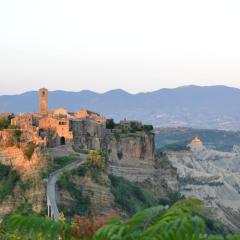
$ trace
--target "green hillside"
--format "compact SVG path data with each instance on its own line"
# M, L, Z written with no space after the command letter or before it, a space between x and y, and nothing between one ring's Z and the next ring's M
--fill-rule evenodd
M196 136L200 138L205 146L215 149L223 151L231 151L234 145L240 144L240 131L230 131L218 130L204 129L182 128L160 128L155 130L156 132L156 146L157 150L161 151L172 150L176 151L181 150L186 150L186 147Z

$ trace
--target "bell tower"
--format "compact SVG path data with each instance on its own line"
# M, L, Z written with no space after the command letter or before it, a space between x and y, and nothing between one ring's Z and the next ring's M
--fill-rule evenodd
M44 88L40 88L42 89L39 89L39 113L42 114L47 114L48 112L48 89Z

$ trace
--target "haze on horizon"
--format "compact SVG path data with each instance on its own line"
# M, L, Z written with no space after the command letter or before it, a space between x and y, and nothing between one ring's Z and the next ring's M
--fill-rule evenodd
M0 94L11 94L34 90L44 86L52 90L57 89L75 91L87 89L99 92L103 92L113 89L120 88L133 93L154 90L167 87L172 88L185 85L226 85L240 88L240 36L239 27L240 17L239 13L240 2L236 0L204 0L200 1L190 0L149 1L137 0L124 0L120 1L108 0L91 0L87 1L79 0L44 0L40 1L32 0L11 0L0 2Z

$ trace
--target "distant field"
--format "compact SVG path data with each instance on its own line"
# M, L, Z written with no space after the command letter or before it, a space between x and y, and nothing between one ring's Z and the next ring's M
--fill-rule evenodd
M203 129L181 128L159 128L155 130L156 134L156 146L157 150L161 151L172 150L187 150L186 145L190 143L193 138L198 137L202 140L203 144L208 147L211 148L223 151L231 151L234 145L240 145L240 131L233 131L215 130Z

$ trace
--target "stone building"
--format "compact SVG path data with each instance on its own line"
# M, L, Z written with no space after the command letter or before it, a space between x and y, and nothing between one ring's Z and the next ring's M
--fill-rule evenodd
M90 119L94 120L99 123L106 123L106 118L105 118L101 116L97 113L84 109L81 109L80 111L74 114L75 118L80 119Z
M91 119L85 118L87 119L75 119L71 121L71 128L73 135L73 139L74 145L80 148L85 149L89 149L100 150L101 148L101 142L104 137L106 130L105 124L100 123Z
M11 124L16 126L20 129L32 131L34 130L34 126L36 121L34 121L34 115L30 113L24 113L26 114L21 114L17 116L11 120Z
M195 137L188 146L191 150L191 151L195 152L200 151L204 149L205 149L205 148L201 140L197 137Z
M125 119L121 121L120 122L120 126L127 129L131 130L134 125L136 128L141 129L143 125L142 126L142 122L133 120L132 121Z
M96 129L104 128L106 119L98 114L87 110L81 110L75 113L62 108L51 110L48 109L48 90L45 88L41 88L38 93L39 97L39 113L27 113L18 115L11 120L11 124L15 126L22 131L23 135L28 141L32 141L38 144L44 144L48 146L53 146L64 145L69 143L74 142L74 135L76 143L79 136L83 139L84 133L86 137L87 136L89 144L86 144L91 148L99 148L99 143L93 141L99 134L99 130L96 132L92 131L90 126L90 132L86 132L83 126L82 120L87 120L85 122L89 121L89 125L97 126ZM83 131L83 133L76 132L78 131Z
M64 144L69 143L73 140L73 136L71 131L70 130L70 123L69 119L65 118L53 117L46 117L48 116L41 118L39 121L39 133L40 137L42 133L43 132L47 130L50 129L54 130L54 133L57 139L55 139L57 145L66 145Z

